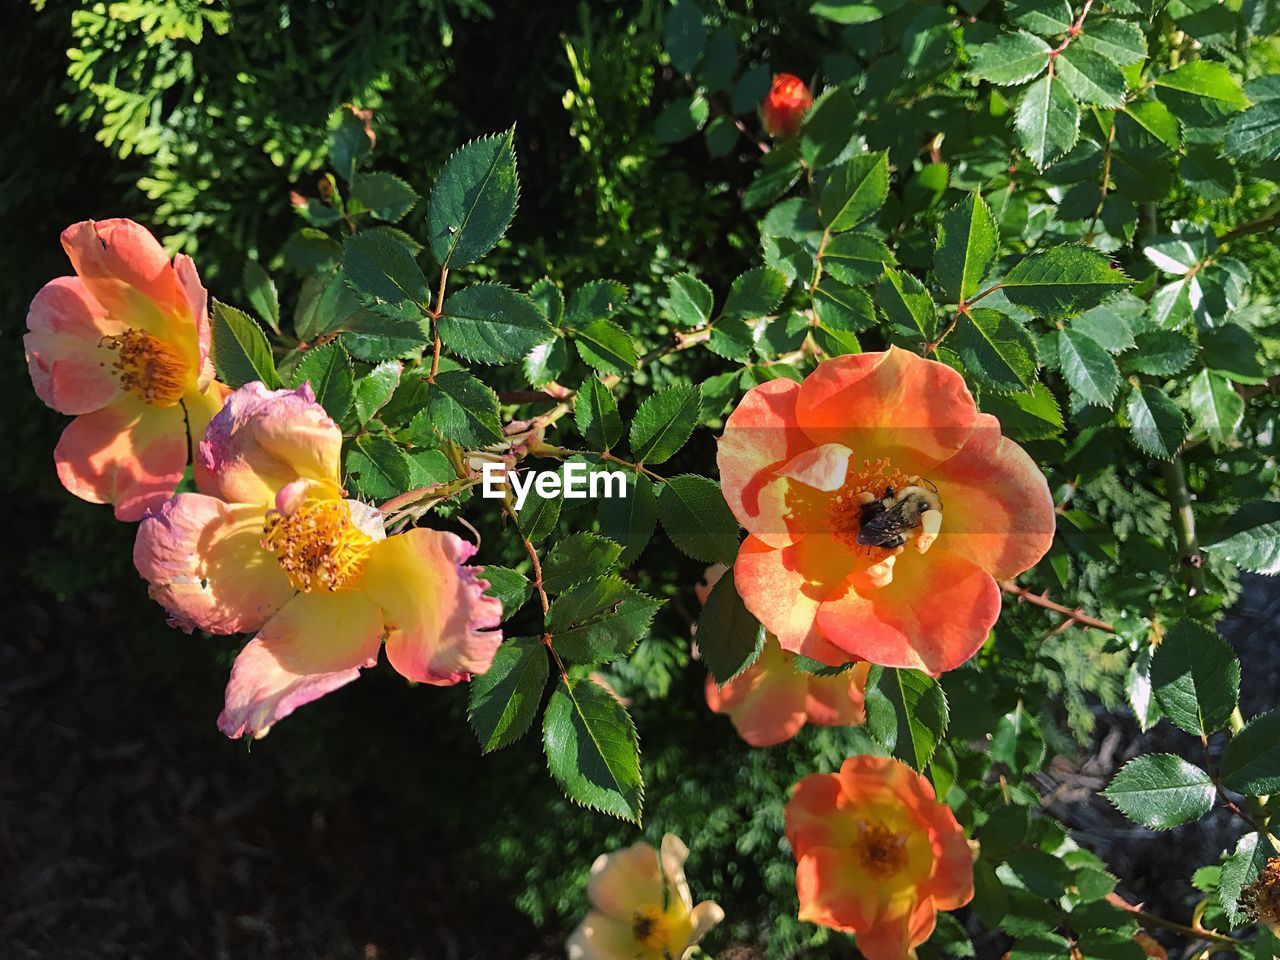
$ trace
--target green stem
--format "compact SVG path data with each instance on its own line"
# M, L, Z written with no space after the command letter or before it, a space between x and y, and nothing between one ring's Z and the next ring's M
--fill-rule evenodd
M1200 550L1190 490L1187 485L1184 464L1180 453L1176 455L1161 466L1165 484L1166 498L1170 506L1179 559L1184 569L1184 574L1192 594L1203 593L1207 587L1203 567L1204 557Z

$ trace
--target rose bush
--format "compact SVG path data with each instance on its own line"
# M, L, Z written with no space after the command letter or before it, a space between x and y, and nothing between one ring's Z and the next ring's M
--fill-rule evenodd
M475 870L518 884L520 908L567 931L570 956L681 956L758 948L769 955L1125 957L1220 949L1251 960L1273 951L1277 715L1215 623L1247 572L1277 571L1274 363L1276 120L1275 19L1262 4L1110 3L764 5L751 16L680 0L647 25L584 11L581 32L554 33L571 135L538 113L495 135L415 118L400 70L380 70L290 162L312 182L278 173L272 202L227 214L204 188L174 191L172 150L148 150L158 232L197 255L216 298L210 310L193 262L129 220L80 221L62 235L76 275L52 280L30 302L24 352L37 397L73 420L53 452L63 486L137 526L134 565L174 626L248 639L221 647L234 661L218 727L250 739L386 658L396 676L445 689L413 701L431 719L421 794L361 740L368 717L340 695L286 723L267 749L361 757L406 805L459 801L453 824L487 825ZM1231 821L1218 850L1186 864L1157 912L1154 881L1111 854L1109 816L1155 832L1193 825ZM481 495L486 463L521 471L622 471L626 496L586 500ZM1129 746L1095 751L1077 818L1055 782L1102 726L1125 730ZM439 780L463 755L503 751L487 761L502 789ZM694 906L676 833L688 840L708 902ZM229 260L226 246L260 214L273 226ZM692 585L708 563L724 568L696 607ZM76 88L101 97L131 70ZM94 521L50 525L57 544ZM343 735L308 737L327 716ZM442 129L465 146L441 156Z

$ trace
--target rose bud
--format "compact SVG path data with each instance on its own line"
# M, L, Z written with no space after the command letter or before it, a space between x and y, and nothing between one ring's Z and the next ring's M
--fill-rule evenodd
M802 80L794 75L783 73L775 76L771 88L762 105L764 128L774 138L783 138L791 136L798 130L805 115L813 103L812 94Z

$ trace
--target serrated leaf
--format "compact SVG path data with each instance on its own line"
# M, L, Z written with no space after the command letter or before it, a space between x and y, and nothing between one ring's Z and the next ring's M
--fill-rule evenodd
M595 377L590 377L583 384L574 398L575 423L586 442L593 449L602 451L614 447L622 435L622 423L617 411L616 402L607 387Z
M931 340L936 332L936 309L931 296L920 281L910 274L886 268L882 279L876 287L876 300L888 320L904 330L917 333L926 340Z
M869 294L863 289L845 284L830 278L824 278L812 294L813 308L819 322L831 331L854 333L860 332L874 325L876 318L873 302Z
M1105 256L1089 248L1073 245L1061 245L1028 255L1012 268L1002 281L1001 289L1009 301L1046 320L1063 320L1097 306L1127 287L1130 282L1128 277Z
M1018 26L1045 36L1052 36L1068 32L1073 20L1071 8L1067 0L1008 0L1005 4L1010 21Z
M430 302L431 292L424 274L411 253L389 233L379 230L367 230L348 239L343 248L343 273L347 283L356 294L361 304L376 313L401 321L417 321L423 316Z
M1170 376L1184 370L1195 355L1195 344L1189 337L1174 331L1156 330L1142 333L1135 337L1135 354L1123 356L1123 361L1128 369L1156 376Z
M1145 35L1137 23L1115 19L1089 20L1086 29L1075 39L1074 44L1095 52L1122 67L1136 63L1145 57L1147 51Z
M547 617L547 631L553 635L553 646L563 659L576 663L605 663L628 654L645 634L661 602L644 595L614 574L574 585L552 602Z
M950 718L946 697L937 681L922 671L873 667L867 681L868 690L874 687L884 697L884 704L874 708L868 699L868 709L882 709L885 703L892 709L896 731L892 754L923 773L946 730Z
M1118 354L1135 347L1133 324L1140 317L1145 305L1129 294L1120 294L1108 301L1070 320L1070 328L1093 340L1110 353Z
M1181 620L1167 633L1155 652L1151 668L1151 680L1156 698L1171 721L1185 731L1198 736L1213 733L1226 725L1237 705L1240 680L1240 664L1231 648L1216 632L1190 620Z
M482 576L489 584L484 596L495 597L501 601L503 608L502 620L507 620L517 612L532 595L532 585L525 575L516 570L498 565L486 564L483 569Z
M733 281L722 312L723 317L749 320L768 315L778 306L790 285L783 272L766 267L759 267L746 271Z
M607 373L624 374L634 370L638 363L638 354L635 343L628 333L615 323L608 320L597 320L573 332L574 342L583 359L596 370Z
M616 565L621 553L621 546L606 538L588 532L579 532L559 542L549 553L542 565L544 588L551 594L556 594L585 581L596 579L606 576Z
M525 375L531 385L535 387L543 387L557 379L567 369L569 362L569 353L567 343L562 337L558 336L549 341L535 346L524 359L522 364Z
M401 178L386 172L377 172L358 176L352 184L352 196L366 207L376 218L390 222L398 221L408 213L418 201L418 194Z
M276 333L280 333L280 308L277 289L273 280L263 267L254 260L246 260L242 276L242 283L247 301L261 320Z
M977 308L963 315L957 325L955 347L966 369L994 391L1011 393L1029 389L1034 382L1039 364L1034 340L1029 332L1013 318L992 309Z
M887 152L855 155L828 178L821 192L819 203L819 213L825 226L833 233L839 233L852 229L878 212L888 195L889 177Z
M995 415L1000 421L1003 434L1016 441L1025 441L1047 439L1058 436L1065 429L1062 415L1054 396L1043 384L1035 382L1029 391L1010 394L1006 396L997 394L982 394L981 407L983 411Z
M265 334L255 321L244 312L214 299L212 314L211 357L221 379L231 387L239 387L253 381L260 381L273 390L281 386L270 347Z
M330 343L307 351L293 369L290 386L296 387L305 382L309 382L317 400L333 420L340 421L350 408L353 397L353 375L350 359L339 343Z
M1238 81L1223 64L1205 60L1193 60L1155 79L1156 85L1179 91L1218 102L1231 109L1243 109L1249 105L1249 101Z
M1243 399L1226 378L1205 368L1192 379L1187 395L1187 400L1195 427L1206 434L1216 449L1225 446L1231 442L1243 421L1245 405Z
M485 754L510 745L527 732L536 716L549 671L548 655L540 637L519 637L506 641L498 647L489 670L485 674L474 677L470 684L468 718Z
M563 500L558 496L543 498L532 484L528 489L526 500L518 515L520 528L526 538L535 543L542 541L557 527Z
M537 345L554 337L554 330L533 301L528 297L500 284L481 283L471 285L451 295L446 301L437 325L441 339L450 349L466 359L488 364L521 359Z
M1213 782L1205 771L1176 756L1165 754L1152 754L1138 757L1123 767L1102 794L1122 813L1139 824L1155 830L1164 830L1199 819L1212 808L1216 791Z
M646 475L628 472L626 496L603 498L600 502L599 514L600 532L621 545L624 549L620 562L625 567L636 559L651 539L657 524L657 503L652 481Z
M1070 93L1080 102L1108 108L1117 108L1123 105L1127 88L1124 76L1119 67L1103 55L1087 48L1073 44L1056 59L1057 74Z
M857 108L852 92L847 87L839 86L830 89L819 97L806 115L799 133L799 149L801 158L807 166L813 169L820 169L836 160L848 144L855 126Z
M1116 363L1104 349L1092 340L1077 331L1068 329L1058 331L1056 341L1059 364L1064 377L1078 396L1087 403L1110 409L1121 379Z
M426 342L426 335L419 320L397 320L366 311L362 311L346 321L341 340L353 358L370 363L376 363L391 359L414 357L420 353Z
M1227 129L1223 150L1227 155L1245 163L1261 163L1273 161L1280 158L1280 100L1270 100L1251 107L1232 120Z
M577 329L587 326L598 320L608 320L626 303L628 296L628 288L623 284L610 280L595 280L582 285L572 295L565 313L565 322L570 328Z
M428 391L426 407L411 421L411 432L417 433L428 425L446 438L466 448L473 449L500 442L503 438L498 399L493 390L465 371L455 370L439 373Z
M976 293L994 258L998 243L998 231L989 209L978 193L973 192L944 215L940 225L934 260L934 272L948 297L957 303L967 300Z
M412 470L410 462L403 449L385 436L363 435L355 439L346 454L346 472L357 480L354 485L356 492L361 499L376 501L389 499L404 492L410 487Z
M863 233L845 233L831 238L822 252L821 260L824 270L836 280L848 284L865 284L873 282L881 277L886 267L894 262L893 255L885 244L878 238Z
M722 686L746 669L757 659L766 641L766 632L759 622L746 608L737 591L732 567L715 582L700 614L696 638L701 656L716 682Z
M1255 573L1273 576L1280 572L1280 503L1273 501L1256 501L1242 505L1232 517L1228 519L1204 547L1207 551L1218 554L1237 566Z
M739 540L739 525L725 502L718 483L708 478L692 474L682 474L670 478L660 487L658 497L658 513L663 526L671 540L682 552L702 562L731 564L736 558Z
M1177 453L1186 437L1186 425L1182 413L1173 401L1161 389L1151 386L1141 386L1130 391L1126 404L1126 410L1130 423L1130 435L1137 447L1152 456L1169 461Z
M1045 70L1049 61L1050 46L1042 39L1026 31L1019 31L1001 35L991 42L978 45L970 50L970 69L978 77L1000 85L1013 85L1029 81Z
M1178 151L1181 145L1181 128L1178 120L1165 104L1155 99L1147 99L1130 102L1125 108L1125 114L1135 121L1140 127L1171 150Z
M641 818L643 799L643 783L640 770L638 740L633 722L624 707L607 690L587 679L569 679L553 691L544 716L544 747L549 770L571 800L580 804L638 824Z
M1015 115L1014 124L1021 146L1036 166L1042 170L1073 147L1078 137L1080 118L1080 108L1063 82L1056 76L1046 75L1028 86L1019 101Z
M1140 730L1144 733L1155 725L1162 716L1158 701L1154 694L1151 673L1151 647L1144 646L1133 661L1126 675L1125 694Z
M398 360L389 360L381 363L355 383L354 392L354 402L358 422L363 425L369 422L373 417L390 399L399 385L403 365Z
M664 462L677 452L687 442L698 419L702 393L697 385L678 384L660 391L647 398L636 411L630 430L630 444L632 453L638 463L653 464Z
M1242 907L1241 900L1243 892L1256 881L1271 859L1276 856L1276 849L1270 836L1265 837L1256 832L1240 837L1234 852L1222 865L1219 892L1221 903L1233 928L1247 925L1255 919L1251 911Z
M504 235L514 216L518 200L519 189L513 127L503 133L479 138L465 145L453 154L445 165L431 194L428 218L428 242L436 261L443 267L455 268L477 261L493 248Z
M1247 796L1271 795L1280 790L1280 711L1273 711L1253 717L1229 742L1221 760L1220 773L1223 786Z
M361 312L360 303L355 293L347 284L341 270L333 269L324 273L316 274L307 278L302 285L293 317L294 331L300 341L309 341L313 338L326 335L342 328L352 316Z
M681 273L671 278L668 283L668 306L675 320L684 327L698 327L710 321L714 302L712 291L705 283L688 273Z

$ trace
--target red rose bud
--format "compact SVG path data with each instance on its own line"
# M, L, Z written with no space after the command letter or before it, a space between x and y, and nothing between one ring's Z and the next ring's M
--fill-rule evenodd
M803 81L794 75L782 73L775 76L771 88L762 105L764 128L774 138L783 138L791 136L798 130L805 115L813 103L813 96Z

